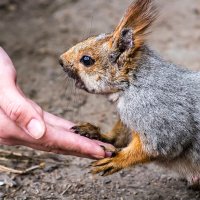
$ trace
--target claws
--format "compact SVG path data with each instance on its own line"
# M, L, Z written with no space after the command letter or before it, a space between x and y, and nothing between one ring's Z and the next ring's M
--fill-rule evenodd
M108 162L104 164L97 164L94 166L93 164L92 174L96 174L101 173L101 176L107 176L112 174L122 169L116 165L112 165L114 164L112 162Z
M73 126L71 129L74 133L79 134L80 130L78 126Z
M119 171L123 168L120 164L120 158L119 160L117 156L116 157L108 158L103 159L98 161L92 162L92 166L93 168L91 172L92 174L96 174L101 173L101 176L107 176Z
M99 140L100 138L100 128L93 125L89 123L83 123L79 125L77 125L72 127L71 130L75 133L88 138L93 139Z
M95 167L101 166L107 164L109 162L110 158L107 158L97 161L92 162L92 166Z

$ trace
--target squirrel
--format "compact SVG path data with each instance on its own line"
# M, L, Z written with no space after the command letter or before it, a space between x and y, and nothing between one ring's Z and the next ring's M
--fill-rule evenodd
M59 62L68 76L74 79L77 87L93 94L98 94L109 95L116 101L119 119L112 130L106 134L102 134L99 128L89 123L78 124L72 128L74 132L92 139L96 139L113 144L119 150L114 152L112 157L106 158L93 162L92 173L102 173L104 176L112 174L124 168L140 164L153 162L176 172L188 180L191 185L196 186L200 186L200 72L191 71L178 66L167 61L162 58L147 45L146 39L152 24L157 19L158 13L157 8L153 0L136 0L130 6L114 31L108 34L102 34L90 38L74 46L60 56Z

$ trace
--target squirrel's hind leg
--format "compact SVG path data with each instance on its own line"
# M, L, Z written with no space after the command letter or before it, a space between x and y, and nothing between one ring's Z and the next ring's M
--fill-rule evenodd
M103 176L109 175L121 170L122 169L139 164L149 162L151 161L151 158L149 154L144 150L142 142L140 138L139 134L135 133L133 134L133 138L131 142L128 146L117 153L114 157L102 159L93 163L93 167L92 172L94 174L103 172L102 173Z

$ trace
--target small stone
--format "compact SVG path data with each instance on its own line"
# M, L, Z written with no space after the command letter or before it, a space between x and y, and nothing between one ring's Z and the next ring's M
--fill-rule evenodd
M49 165L44 168L44 172L52 172L59 167L57 166L59 165Z
M6 183L2 180L0 180L0 186L6 185L4 184Z
M106 180L105 179L104 184L108 184L112 182L111 180Z

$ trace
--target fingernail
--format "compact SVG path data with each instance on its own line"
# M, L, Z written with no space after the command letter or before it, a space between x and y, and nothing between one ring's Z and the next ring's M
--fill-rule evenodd
M106 151L106 147L102 145L99 146L104 150L105 154L105 157L113 157L114 152L108 151Z
M40 139L44 134L45 132L45 128L43 124L39 121L35 119L32 119L27 126L28 133L34 138L36 139Z
M93 155L93 157L97 159L101 159L111 157L113 156L113 152L107 152L107 150L104 154L104 156L100 155Z
M108 157L112 157L113 156L113 152L105 152L105 156Z
M97 159L101 159L105 158L106 154L104 150L103 151L102 147L99 148L98 147L95 154L93 154L93 157Z

